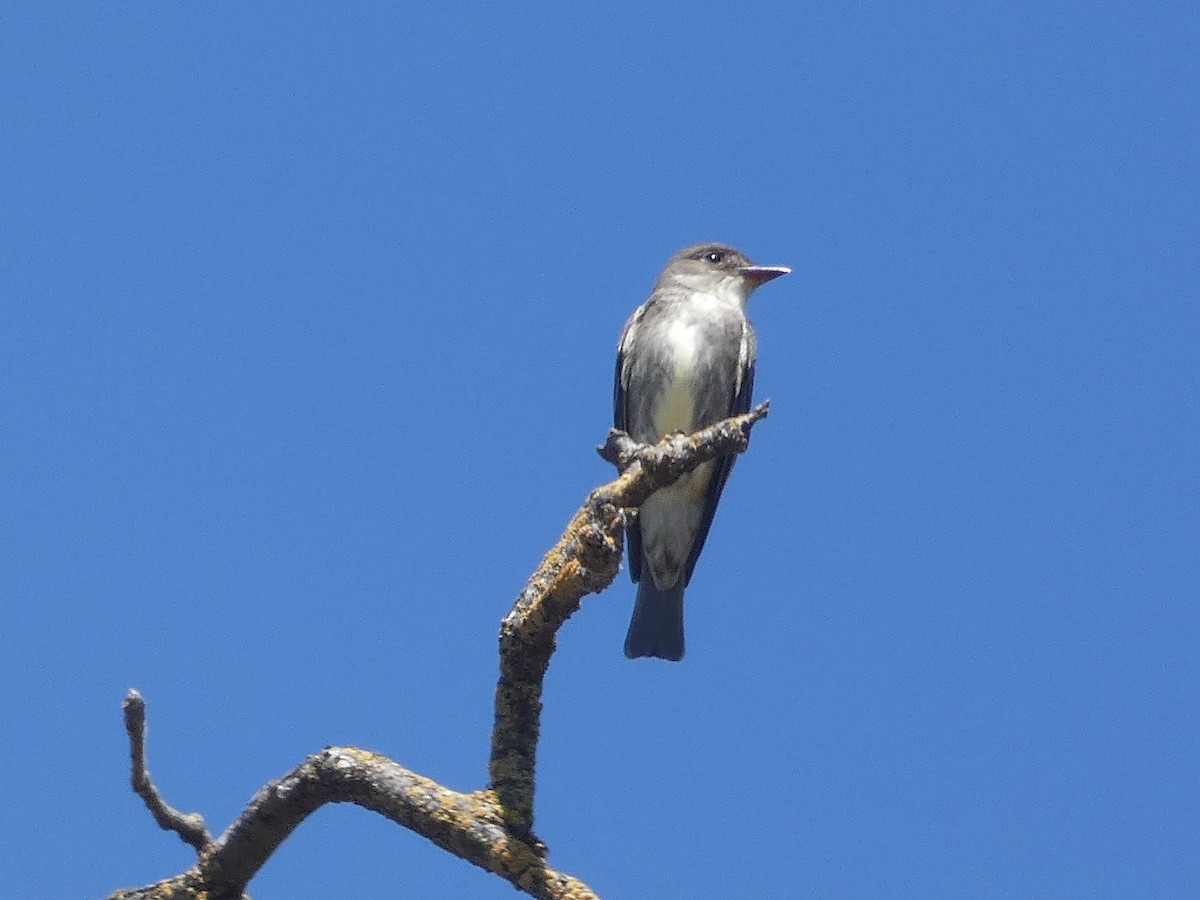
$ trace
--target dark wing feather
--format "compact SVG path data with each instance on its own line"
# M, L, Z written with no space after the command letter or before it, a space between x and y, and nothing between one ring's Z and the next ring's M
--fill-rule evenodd
M713 476L710 480L707 492L704 509L695 540L685 566L683 584L687 586L710 529L721 494L738 454L733 454L721 458L715 462ZM741 381L740 388L733 399L731 416L744 414L750 410L755 370L755 360L752 356Z
M632 321L622 333L618 347L614 384L614 427L623 431L627 430L627 412L623 372L625 357L624 349L626 333L633 325ZM642 545L640 527L637 522L636 513L627 514L628 523L626 529L628 552L628 569L633 582L639 582L642 566Z

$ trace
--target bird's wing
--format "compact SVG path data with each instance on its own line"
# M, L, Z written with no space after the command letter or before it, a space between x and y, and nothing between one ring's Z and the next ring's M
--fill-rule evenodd
M697 560L705 543L723 489L736 459L736 453L722 457L714 462L713 474L709 481L704 507L697 531L684 571L683 585L688 585ZM756 341L751 325L745 322L738 364L738 378L735 385L734 395L731 399L730 416L745 414L751 407L756 358Z
M628 424L628 413L626 403L626 390L628 379L628 373L626 369L626 358L644 309L644 305L634 313L624 327L619 340L614 382L614 427L627 432ZM626 531L628 547L628 567L631 578L635 583L640 580L642 561L641 531L635 515L629 516Z

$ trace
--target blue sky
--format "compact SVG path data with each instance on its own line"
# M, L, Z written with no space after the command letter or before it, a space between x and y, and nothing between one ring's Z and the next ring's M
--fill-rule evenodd
M0 785L0 896L92 897L173 874L190 864L189 850L157 828L129 790L119 700L134 685L148 698L151 770L170 801L222 831L259 786L327 744L363 745L460 790L484 785L499 619L583 496L611 473L593 452L609 424L615 338L667 257L685 243L716 238L795 272L752 298L760 348L756 395L774 403L733 475L688 596L688 658L681 664L625 661L620 650L635 591L625 576L565 625L547 683L536 814L552 862L607 897L1193 897L1200 893L1200 564L1200 319L1198 11L1185 3L611 5L582 14L554 5L317 4L32 6L8 11L0 31L0 472L0 668L10 760ZM511 887L356 807L320 810L251 883L255 898L514 896Z

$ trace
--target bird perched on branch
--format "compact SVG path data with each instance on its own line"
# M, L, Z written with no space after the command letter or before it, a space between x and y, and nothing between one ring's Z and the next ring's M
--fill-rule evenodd
M791 271L787 267L755 265L739 251L721 244L707 243L688 247L673 256L659 275L649 298L628 320L619 339L614 394L614 425L641 443L654 443L675 433L689 433L750 409L756 354L755 336L744 307L754 288ZM629 571L639 589L623 652L629 658L648 656L677 661L684 656L683 597L735 458L729 456L703 464L645 501L627 529Z

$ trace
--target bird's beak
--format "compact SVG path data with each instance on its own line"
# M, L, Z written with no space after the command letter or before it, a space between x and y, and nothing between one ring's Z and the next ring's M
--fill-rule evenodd
M751 265L740 267L739 271L749 282L755 288L777 277L791 273L791 268L779 266L765 266Z

